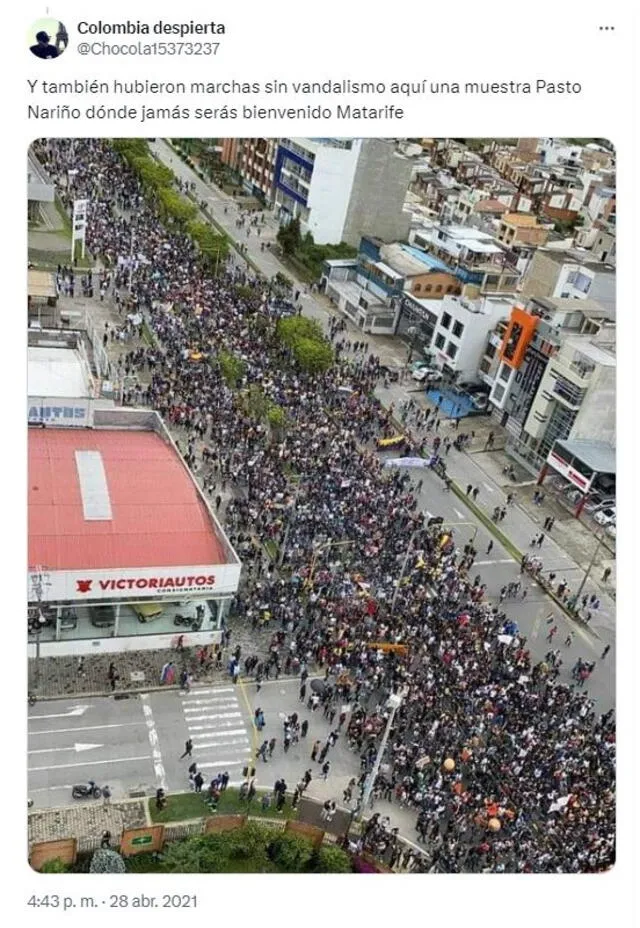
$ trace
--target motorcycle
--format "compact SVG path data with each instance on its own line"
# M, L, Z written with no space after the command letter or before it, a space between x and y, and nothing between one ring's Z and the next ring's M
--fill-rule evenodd
M102 790L95 782L90 780L87 784L80 784L72 786L72 798L77 799L90 799L88 798L99 799L102 795Z
M176 614L174 618L174 626L185 626L190 627L192 631L198 631L201 625L201 619L190 617L192 616L184 616L180 614Z

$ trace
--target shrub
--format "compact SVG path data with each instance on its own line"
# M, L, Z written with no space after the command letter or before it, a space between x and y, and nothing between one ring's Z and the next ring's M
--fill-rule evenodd
M125 873L126 869L124 861L120 854L110 849L103 848L96 851L93 855L89 870L90 873Z
M299 835L284 833L273 840L269 847L269 856L277 865L280 870L286 872L303 872L308 869L313 855L313 846L310 840Z
M342 849L334 845L322 845L314 854L311 863L312 871L320 873L353 873L353 866L350 856Z
M59 858L46 861L43 865L40 870L41 873L65 873L69 872L69 866Z

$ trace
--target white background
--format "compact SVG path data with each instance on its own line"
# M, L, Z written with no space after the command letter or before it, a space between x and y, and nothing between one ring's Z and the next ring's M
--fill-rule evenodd
M295 924L420 922L440 926L558 926L564 923L627 926L640 923L639 911L631 911L631 883L640 872L633 848L637 841L637 688L632 675L637 656L636 611L632 570L637 504L631 476L636 469L638 305L637 288L639 205L637 175L640 160L634 133L638 99L632 93L631 51L637 46L637 31L626 4L538 0L534 3L490 2L427 3L268 2L201 3L61 2L55 6L26 2L3 9L4 121L2 137L4 245L3 278L6 396L25 397L25 167L27 142L39 135L223 136L230 135L528 136L609 137L618 147L619 467L620 473L619 582L618 663L619 778L618 863L611 873L593 877L424 877L357 879L266 879L248 891L245 878L108 879L36 877L27 867L25 851L23 753L25 746L26 671L24 659L25 472L26 450L23 402L5 404L3 572L5 576L5 656L2 689L5 743L12 748L1 767L3 808L3 899L11 916L42 924L87 924L87 913L29 909L24 905L30 893L146 892L198 892L200 908L195 912L100 911L89 916L93 925L128 921L153 925L187 920ZM124 79L241 79L500 80L577 80L585 88L580 96L477 97L451 96L389 101L405 107L409 117L395 125L383 122L297 123L288 122L136 124L26 122L27 76L59 80L109 75ZM218 19L229 27L216 59L79 58L73 50L78 19L115 21L143 16L147 9L152 20ZM73 44L58 62L38 62L28 54L22 40L31 21L47 13L65 22ZM283 98L251 98L248 103L284 106ZM210 106L237 102L224 98L193 103ZM615 32L598 32L598 25L615 25ZM85 97L78 105L107 102ZM144 102L157 106L167 102L154 97ZM141 102L120 97L117 105ZM298 102L315 104L327 101L307 98ZM70 101L52 97L49 105Z

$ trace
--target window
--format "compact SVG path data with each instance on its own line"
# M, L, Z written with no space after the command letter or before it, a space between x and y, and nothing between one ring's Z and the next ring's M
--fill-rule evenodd
M492 399L496 402L500 402L505 394L505 389L502 385L496 384L494 386Z
M450 341L447 346L446 351L447 356L452 359L456 359L455 358L458 352L458 346L454 344L454 343Z
M461 322L457 321L454 324L452 332L455 337L461 338L464 330L464 326Z
M428 284L426 284L425 287L425 293L431 293L432 289L432 285Z
M511 368L507 365L503 364L500 370L499 375L499 379L505 382L509 380L511 373Z
M451 315L445 311L442 316L440 323L441 327L448 330L450 326L452 319ZM438 287L436 289L437 291L442 288Z
M436 348L441 349L444 347L445 343L445 338L442 334L438 334L436 337L435 342Z
M420 284L416 284L414 289L416 293L421 292L421 286Z
M443 288L442 289L442 285L436 285L435 290L436 293L441 293Z

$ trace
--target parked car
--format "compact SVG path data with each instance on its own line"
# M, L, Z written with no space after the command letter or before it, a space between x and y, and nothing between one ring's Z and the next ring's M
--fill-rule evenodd
M136 613L140 622L145 623L157 618L165 611L165 604L155 603L137 603L131 606Z
M605 507L605 508L598 510L593 517L598 524L605 526L616 521L616 507Z
M412 374L414 374L418 371L424 368L429 368L429 363L425 360L418 359L412 363L409 368Z
M580 498L584 494L578 489L573 487L565 491L565 496L568 501L572 503L577 504Z
M436 383L442 381L442 374L438 369L425 367L420 369L413 373L413 379L421 383Z
M614 507L616 502L614 498L609 499L605 499L595 493L594 495L589 498L585 504L584 510L589 513L595 512L600 509Z
M92 625L99 628L105 628L115 625L115 608L111 605L98 605L89 607L89 614Z
M488 408L489 402L488 396L485 394L478 394L474 395L471 395L471 399L473 407L478 410L484 410Z

